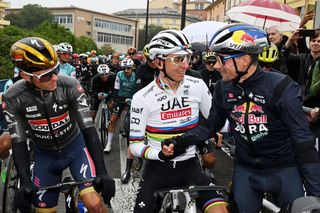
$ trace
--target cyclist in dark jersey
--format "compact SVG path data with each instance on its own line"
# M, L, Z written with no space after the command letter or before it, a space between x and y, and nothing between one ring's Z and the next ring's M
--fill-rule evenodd
M36 193L40 187L58 184L61 180L63 171L68 166L75 181L82 181L89 178L94 178L93 184L86 184L80 185L80 195L83 202L90 212L108 212L101 201L101 196L95 191L94 187L101 192L105 202L108 203L115 193L115 182L108 174L104 161L99 139L90 116L90 112L83 89L78 81L67 76L58 76L59 69L57 55L49 41L36 37L29 37L17 41L11 48L11 57L16 66L20 69L23 80L19 81L4 94L2 106L12 140L12 148L15 164L20 180L20 188L15 192L14 202L18 209L25 212L29 209L32 202L38 212L55 212L58 201L59 191L55 190L42 190ZM26 131L28 131L33 144L34 160L33 178L31 181L30 165L26 140Z
M302 108L301 90L298 85L285 75L274 72L265 72L258 65L258 54L262 52L269 47L266 32L257 27L244 24L229 24L217 31L211 40L210 49L215 52L217 61L215 68L221 73L222 79L216 85L209 117L206 122L175 138L175 144L173 150L183 150L188 143L194 144L208 138L214 132L220 129L228 118L230 125L230 130L234 137L236 145L233 184L234 197L240 212L259 212L262 206L262 199L265 192L272 193L278 206L282 206L287 203L291 203L297 198L304 196L303 182L307 195L320 196L320 184L319 180L320 172L319 156L314 146L314 138L308 126L306 117Z

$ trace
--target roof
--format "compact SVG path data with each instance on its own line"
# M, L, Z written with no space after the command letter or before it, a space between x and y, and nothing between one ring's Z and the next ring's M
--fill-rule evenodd
M178 11L171 8L165 7L163 8L149 8L149 15L166 15L181 16L181 13ZM123 16L130 16L143 15L147 12L145 8L141 9L129 9L120 11L113 13L114 15ZM193 15L187 14L186 15L187 18L196 19L200 20L199 18Z

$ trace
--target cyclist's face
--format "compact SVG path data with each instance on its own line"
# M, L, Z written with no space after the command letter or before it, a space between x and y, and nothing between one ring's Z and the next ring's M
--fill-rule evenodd
M28 81L31 81L37 88L42 89L48 91L52 91L56 90L57 86L58 76L57 74L53 73L50 79L50 80L42 82L38 77L32 76L34 77L29 76ZM48 72L46 71L37 71L39 72L34 72L31 74L39 76L42 74ZM26 79L25 77L24 79Z
M108 74L100 74L100 76L102 80L103 81L107 81L109 76Z
M229 81L236 78L237 76L235 67L232 58L224 59L224 56L230 56L230 54L222 54L218 53L220 54L216 54L216 57L217 61L214 66L214 68L220 72L221 76L223 81ZM242 70L243 65L242 64L242 57L244 56L240 56L234 58L236 62L237 66L239 70Z
M180 82L181 81L184 79L185 73L189 66L189 63L191 59L191 56L187 54L180 55L176 54L170 54L165 57L164 64L167 74L176 81Z
M72 54L65 52L61 52L63 53L59 53L60 62L61 61L64 63L66 63L70 61L71 55Z
M132 67L128 67L124 69L124 72L127 77L131 76L132 72L133 72L133 68Z
M113 57L112 60L112 64L119 64L119 58L115 57Z
M310 48L311 52L314 52L319 53L320 51L320 36L319 36L315 38L310 40Z

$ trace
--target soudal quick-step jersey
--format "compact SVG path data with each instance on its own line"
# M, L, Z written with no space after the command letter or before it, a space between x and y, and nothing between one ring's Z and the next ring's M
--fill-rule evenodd
M60 75L57 84L57 89L52 92L41 93L33 88L31 84L23 80L16 82L3 96L2 107L8 124L8 128L12 137L13 143L17 143L26 141L26 131L28 130L30 136L35 145L43 149L50 150L60 149L71 143L80 133L80 129L85 129L93 125L89 107L83 89L77 80L66 76Z
M133 155L148 159L152 159L159 160L158 154L161 149L161 143L164 139L179 135L188 130L198 125L199 119L199 111L206 119L208 116L212 99L211 95L203 80L188 76L186 76L180 84L175 94L168 86L163 83L159 77L134 95L131 106L130 131L130 149ZM173 161L182 161L191 158L195 156L195 146L190 146L185 153L173 159ZM146 134L146 144L144 143L145 139Z

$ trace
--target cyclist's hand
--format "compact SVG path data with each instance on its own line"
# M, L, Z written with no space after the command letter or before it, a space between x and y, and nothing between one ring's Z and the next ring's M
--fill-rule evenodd
M93 181L93 185L96 191L99 193L101 192L105 203L108 204L110 203L111 198L115 196L115 183L114 179L109 176L110 175L104 174L106 175L100 175L96 177Z
M22 212L30 212L31 208L31 204L35 198L36 197L36 193L38 190L38 188L31 183L24 185L15 192L14 201L13 201L15 206Z
M184 153L188 147L187 142L185 142L181 136L177 136L175 137L163 140L161 144L162 146L162 150L158 155L161 160L169 160L174 158ZM173 153L170 155L165 155L167 151L168 153L171 146L172 149L173 147ZM163 148L167 148L166 150Z
M131 100L132 99L128 98L126 99L125 100L126 104L129 105L131 104Z

